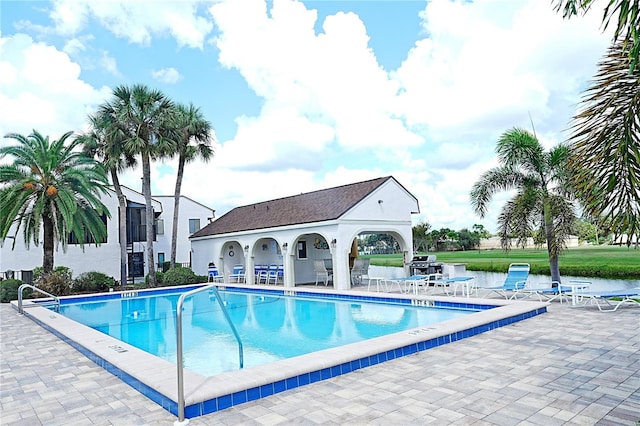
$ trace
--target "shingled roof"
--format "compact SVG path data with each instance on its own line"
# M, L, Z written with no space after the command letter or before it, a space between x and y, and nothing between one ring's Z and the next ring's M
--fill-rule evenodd
M334 220L340 217L357 204L373 191L389 180L396 180L392 177L388 176L362 182L335 187L283 198L248 205L235 208L193 234L191 238L251 230Z

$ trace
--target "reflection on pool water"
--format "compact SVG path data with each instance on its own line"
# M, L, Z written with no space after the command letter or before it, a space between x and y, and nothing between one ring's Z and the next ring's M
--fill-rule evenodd
M319 351L390 334L425 326L470 314L477 311L466 309L424 307L395 303L369 303L365 301L333 300L305 297L221 291L220 295L234 325L240 334L244 349L244 366L249 367ZM173 363L176 359L175 324L176 308L179 294L163 294L154 296L117 299L107 301L66 304L61 307L61 314ZM186 368L202 375L210 376L239 368L238 345L217 303L211 303L215 295L211 292L204 292L185 300L183 318L184 356Z

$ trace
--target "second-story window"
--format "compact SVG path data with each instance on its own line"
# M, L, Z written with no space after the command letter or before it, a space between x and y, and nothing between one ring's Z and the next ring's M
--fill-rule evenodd
M200 229L200 219L189 219L189 234L193 234L194 233Z
M164 220L162 219L157 219L156 222L156 234L159 235L164 235Z

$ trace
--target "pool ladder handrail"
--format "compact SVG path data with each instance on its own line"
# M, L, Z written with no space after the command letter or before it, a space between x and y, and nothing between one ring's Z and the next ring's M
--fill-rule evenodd
M45 291L33 285L29 284L21 284L18 289L18 310L19 314L24 314L23 301L23 290L26 288L30 288L49 297L53 299L54 306L55 312L60 312L60 299L56 296ZM46 306L47 304L43 302L39 302L37 306Z
M176 319L177 359L177 375L178 397L178 420L173 424L176 426L187 425L189 420L184 418L185 403L184 396L184 380L182 330L182 307L186 298L205 291L210 290L214 292L219 305L238 343L239 351L239 361L240 369L243 369L243 346L239 335L227 311L226 307L221 299L218 289L215 285L208 285L192 290L182 294L177 303Z

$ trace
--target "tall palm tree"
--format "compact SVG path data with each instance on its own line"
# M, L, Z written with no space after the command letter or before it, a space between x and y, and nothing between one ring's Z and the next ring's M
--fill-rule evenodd
M100 164L76 149L79 143L75 141L65 144L73 132L66 132L60 139L52 141L34 130L29 136L13 133L8 134L4 137L16 140L19 144L0 148L0 159L8 155L13 157L13 164L0 165L0 238L5 239L13 225L16 225L16 236L22 226L23 239L28 247L32 240L35 245L39 245L41 226L43 231L43 273L51 273L54 265L54 249L59 242L66 250L69 235L73 232L77 237L79 243L82 247L85 241L84 236L89 234L97 244L106 239L107 231L101 216L110 216L108 211L100 199L100 194L106 194L108 183L105 170Z
M125 169L136 165L136 160L133 155L125 151L121 133L113 130L112 116L107 105L103 105L99 109L97 114L89 116L90 130L77 137L83 146L83 152L98 159L103 164L110 174L112 185L118 199L119 211L120 274L120 282L123 286L127 281L127 266L128 262L127 249L127 240L126 201L117 174Z
M212 127L210 122L206 120L200 109L191 104L187 106L179 104L176 107L176 112L173 125L177 133L176 137L177 141L178 167L174 195L174 204L171 247L170 264L171 268L175 267L178 226L178 221L181 187L184 174L184 168L185 164L200 158L207 162L213 155L213 151L210 145L212 138Z
M146 245L148 270L151 286L157 286L155 274L153 242L154 236L154 219L151 195L151 160L175 151L176 144L172 137L170 124L174 109L173 103L161 91L148 88L144 85L135 85L131 87L119 86L114 89L112 98L107 104L103 105L105 111L109 116L114 127L111 131L120 133L126 152L140 156L142 164L142 192L145 198Z
M517 237L519 246L537 227L545 236L549 258L552 281L561 282L559 270L559 256L566 247L565 243L572 230L575 217L573 206L569 199L567 168L569 149L561 144L546 153L535 135L523 129L514 128L502 134L496 146L496 152L501 165L483 173L472 189L470 196L473 208L480 217L484 217L492 197L496 192L516 190L514 197L505 204L498 219L499 234L503 248L509 250L512 237Z
M573 181L588 216L598 218L611 224L613 232L617 235L626 233L630 236L640 234L640 67L629 73L629 59L624 51L621 41L611 47L599 65L598 71L591 86L586 90L579 106L579 112L573 119L572 133L569 140L572 151L572 157L569 164L574 171Z

